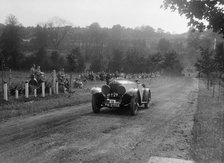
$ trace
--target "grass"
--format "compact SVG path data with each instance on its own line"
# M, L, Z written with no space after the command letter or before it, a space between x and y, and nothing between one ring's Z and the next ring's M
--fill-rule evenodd
M6 102L1 99L0 102L1 102L0 109L0 121L1 121L14 117L26 115L30 115L39 113L62 107L77 105L83 103L89 102L91 99L90 89L94 86L101 86L104 82L100 81L102 82L97 81L99 82L88 82L84 83L84 88L82 89L73 89L72 93L59 93L59 95L55 95L49 96L47 93L45 98L39 96L35 98L31 95L28 99L24 98L24 96L20 96L19 99L15 99L15 97L14 96L10 96L8 101ZM26 80L28 80L29 76L27 72L14 72L13 77L13 82L22 82ZM49 78L51 74L52 73L46 73L46 77ZM73 74L74 77L77 74Z

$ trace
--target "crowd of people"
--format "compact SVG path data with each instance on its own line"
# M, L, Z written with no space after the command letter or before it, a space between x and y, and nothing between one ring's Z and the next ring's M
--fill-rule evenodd
M159 72L153 73L147 73L131 74L121 73L117 72L113 73L108 73L103 71L101 72L95 73L91 71L86 71L88 72L85 72L79 75L79 79L85 82L88 81L106 81L106 82L111 79L114 78L120 77L128 79L145 79L152 78L158 76L159 76Z
M36 83L40 83L44 81L45 81L45 76L44 72L41 71L40 66L36 66L34 63L30 69L30 74L31 80L35 80L38 82Z
M76 88L82 88L83 86L83 82L92 81L104 81L108 84L111 79L121 77L121 78L132 79L147 79L159 76L159 72L151 73L142 73L134 74L128 73L130 74L124 73L119 73L118 71L114 73L110 73L102 71L100 72L95 73L92 71L87 71L78 75L73 82L73 86ZM65 72L63 67L58 71L57 76L57 77L59 84L59 85L63 85L64 87L68 88L70 83L68 75L67 76ZM38 80L40 79L44 80L44 73L41 71L40 66L36 66L34 63L30 70L31 72L31 78L34 78Z

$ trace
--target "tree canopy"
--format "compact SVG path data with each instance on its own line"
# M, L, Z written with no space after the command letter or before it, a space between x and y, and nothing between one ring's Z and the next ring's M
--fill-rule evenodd
M217 32L223 35L224 38L224 1L222 0L164 0L163 3L162 7L166 9L170 9L173 11L177 11L181 15L185 15L188 20L189 18L189 22L188 25L193 27L201 31L205 29L213 29L214 32Z

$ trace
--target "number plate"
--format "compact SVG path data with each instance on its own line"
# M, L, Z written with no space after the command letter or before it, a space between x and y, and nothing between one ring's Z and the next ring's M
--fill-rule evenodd
M106 104L106 106L111 107L120 107L120 103L118 102L115 101L117 100L108 100Z

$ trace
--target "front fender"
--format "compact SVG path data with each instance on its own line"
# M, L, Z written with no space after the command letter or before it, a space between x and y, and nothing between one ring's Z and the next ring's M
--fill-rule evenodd
M143 96L142 101L146 101L151 98L151 92L149 88L144 88L143 92Z
M138 89L137 88L133 88L129 90L124 94L126 94L132 97L138 94Z
M100 87L93 87L93 89L92 87L90 91L92 95L97 93L101 93L102 91Z
M124 104L129 104L131 100L132 97L137 96L139 97L139 105L141 102L140 101L140 97L138 89L134 88L129 90L123 95L122 102Z

